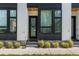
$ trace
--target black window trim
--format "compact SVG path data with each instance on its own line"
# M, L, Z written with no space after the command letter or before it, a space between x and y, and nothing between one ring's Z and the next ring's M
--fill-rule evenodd
M61 18L61 22L62 22L62 9L51 9L41 8L39 9L39 13L40 17L39 15L40 23L40 30L39 30L41 34L61 34L62 33L62 29L61 30L61 32L59 33L55 33L55 18ZM51 32L49 33L45 33L41 32L41 10L52 10L52 16L51 14L52 18L52 26L51 24L52 28L51 26ZM61 12L61 17L55 17L55 12L54 14L55 10L60 10ZM61 25L61 29L62 28L62 23ZM53 15L54 15L54 16L53 17Z
M16 32L14 33L17 33L17 9L10 9L9 12L9 33L13 33L15 32L10 32L10 19L12 18L16 19ZM16 17L11 17L10 14L10 10L16 10Z
M55 19L61 19L61 28L62 28L62 11L61 9L54 9L54 11L55 12L55 11L60 10L61 12L61 17L57 17L56 18L55 13L54 13L54 18L53 16L54 20L53 18L54 22L53 21L54 24L54 32L52 33L57 34L58 34L62 33L62 29L61 30L61 32L57 33L55 31Z
M17 33L17 8L6 8L0 7L0 10L7 10L7 30L6 31L8 32L4 33L0 33L1 34L12 33L11 31L10 33L10 18L16 18L16 32L14 33ZM16 10L16 17L10 17L10 10ZM0 26L0 27L4 27L5 26Z

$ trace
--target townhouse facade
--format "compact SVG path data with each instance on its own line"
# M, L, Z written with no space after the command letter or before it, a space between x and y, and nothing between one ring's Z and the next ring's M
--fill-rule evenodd
M9 40L28 41L26 40L33 41L37 41L42 39L45 40L57 40L61 41L64 40L68 40L73 39L71 40L78 41L79 39L79 4L77 3L0 3L0 40Z

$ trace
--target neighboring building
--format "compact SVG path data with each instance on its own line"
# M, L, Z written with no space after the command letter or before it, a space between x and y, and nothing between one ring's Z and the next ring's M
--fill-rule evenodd
M41 39L48 40L68 40L72 38L75 40L73 41L79 40L79 25L78 27L79 23L79 4L77 3L72 3L74 4L68 3L16 3L18 4L14 3L0 3L0 40L15 40L28 41L26 40L33 41L37 41Z

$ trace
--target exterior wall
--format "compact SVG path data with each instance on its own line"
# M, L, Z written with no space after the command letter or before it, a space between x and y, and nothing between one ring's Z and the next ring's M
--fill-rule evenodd
M0 8L17 8L17 3L0 3Z
M7 10L8 11L6 17L7 15L7 19L8 23L9 24L9 16L10 18L9 14L9 10L12 9L17 9L17 3L0 3L0 10ZM10 33L9 31L10 30L9 27L10 25L6 25L9 26L7 27L8 31L6 33L0 33L0 40L16 40L17 35L15 34L17 33Z
M28 8L32 7L30 8L35 7L39 8L38 9L38 13L37 26L37 41L38 39L41 40L39 39L52 40L61 40L61 33L55 34L57 33L52 32L50 33L46 33L46 34L41 32L40 30L40 26L41 14L40 14L42 9L45 10L61 10L62 4L60 3L29 3L27 4Z
M76 39L79 40L79 10L76 15Z
M27 4L25 3L18 3L17 6L17 15L18 13L17 18L17 40L27 40L28 38L28 17L27 8Z
M75 11L77 12L72 12L72 16L76 16L76 39L79 40L79 11Z
M71 38L71 4L69 3L62 3L62 40L67 40Z

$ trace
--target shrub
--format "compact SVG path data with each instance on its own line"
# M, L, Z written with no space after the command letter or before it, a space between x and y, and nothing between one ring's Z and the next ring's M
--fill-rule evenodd
M21 46L20 42L14 42L14 46L15 48L19 48Z
M70 48L73 47L74 44L72 40L71 40L66 41L70 44L69 45Z
M50 48L51 46L51 45L50 41L46 41L44 47L46 48Z
M45 47L44 46L44 40L40 40L39 42L38 40L38 46L41 48Z
M4 45L4 44L1 40L0 42L0 47L1 49Z
M69 43L65 41L63 41L62 43L61 41L61 46L64 48L69 48Z
M54 41L51 43L54 48L60 47L59 46L59 42L58 41Z
M9 41L6 43L6 48L13 48L13 42Z

